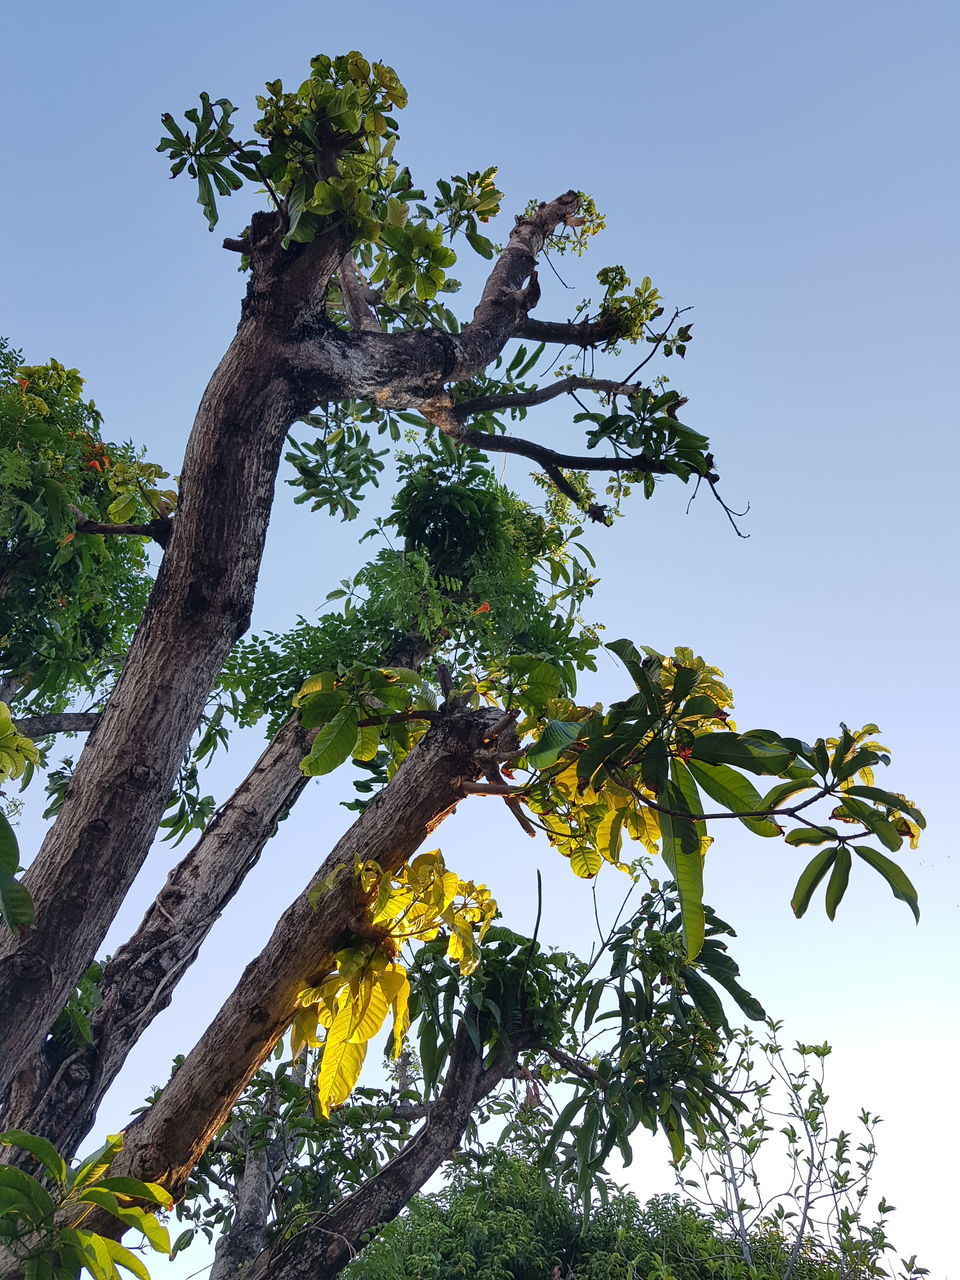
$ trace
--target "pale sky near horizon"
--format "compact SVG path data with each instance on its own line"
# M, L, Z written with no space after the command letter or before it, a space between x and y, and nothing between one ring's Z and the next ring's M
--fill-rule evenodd
M714 503L665 484L650 504L637 498L614 528L589 534L603 582L588 613L608 630L668 650L686 643L724 670L737 696L737 721L810 738L874 720L894 755L885 782L926 809L930 827L917 853L902 856L921 893L921 926L874 877L856 876L832 926L818 901L801 923L788 909L801 853L722 830L707 861L707 897L740 933L733 949L747 983L785 1023L786 1037L835 1045L831 1084L839 1123L865 1105L885 1117L874 1189L898 1206L893 1237L939 1280L958 1280L953 1226L956 1123L958 865L953 842L956 786L949 708L957 650L954 489L956 484L957 113L958 11L951 3L655 4L595 0L591 5L394 6L370 0L351 17L344 6L290 0L275 19L251 0L149 6L49 3L5 16L1 92L8 153L0 330L35 363L52 355L83 372L112 438L131 436L175 472L199 395L235 327L244 282L205 224L188 181L170 182L156 147L161 111L183 112L203 89L246 107L268 78L300 82L311 54L356 49L393 64L411 93L398 151L420 182L497 163L507 211L575 186L595 195L609 226L585 260L558 263L569 290L545 271L539 317L563 319L602 265L621 262L636 281L648 273L669 303L694 306L695 337L685 362L665 369L689 400L685 420L711 437L728 501L751 508L739 541ZM323 781L284 826L105 1106L100 1131L113 1130L167 1072L170 1055L188 1049L320 858L349 817L335 805L342 782ZM545 871L544 936L558 946L583 937L584 888L545 846L523 845L507 814L476 804L441 830L449 865L488 882L518 930L531 927L537 864ZM356 540L367 526L309 516L280 486L253 628L281 629L368 558ZM133 927L178 854L160 845L139 880L111 945ZM672 1187L666 1148L637 1137L641 1193ZM261 745L245 741L215 775L223 797ZM590 699L622 696L623 679L612 660L582 690ZM559 409L527 423L545 441L570 419ZM220 234L243 226L249 204L224 203ZM153 1263L154 1276L185 1275L203 1263L188 1253L176 1270ZM457 266L467 310L478 272Z

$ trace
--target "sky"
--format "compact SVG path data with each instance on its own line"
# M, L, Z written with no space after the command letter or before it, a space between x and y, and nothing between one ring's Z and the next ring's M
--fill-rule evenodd
M542 273L541 319L569 316L601 266L621 262L635 281L649 274L668 302L693 307L694 337L685 362L665 369L689 401L685 421L711 437L727 500L749 511L738 539L715 504L674 485L589 537L603 580L587 612L607 630L665 650L688 644L724 671L737 696L737 722L810 738L875 721L894 754L885 781L925 809L930 830L905 863L921 894L920 927L879 881L857 875L832 925L817 906L799 923L788 910L800 853L724 830L707 858L707 898L739 931L734 951L748 983L794 1039L834 1044L830 1084L838 1124L865 1105L884 1116L874 1189L897 1206L893 1237L941 1280L956 1279L953 1200L956 1121L958 863L953 842L956 761L950 748L957 633L955 553L957 212L956 141L958 10L949 2L659 3L523 6L491 0L484 6L286 3L276 18L250 0L144 5L49 2L6 15L0 94L8 155L0 327L33 363L53 356L83 371L111 438L132 437L175 473L198 399L237 322L243 279L206 227L187 182L171 182L155 148L161 111L183 112L203 89L248 108L267 78L299 83L313 54L358 50L394 65L410 92L399 153L420 182L497 163L507 211L574 187L594 194L609 226L586 258ZM348 819L337 805L340 781L322 780L282 829L104 1106L101 1131L114 1130L167 1071L171 1051L186 1051ZM517 929L532 927L537 865L545 875L544 938L562 947L585 943L585 888L547 847L526 844L502 807L476 800L441 830L448 864L489 884ZM367 557L356 541L365 527L309 515L280 487L253 625L276 630L321 608L327 591ZM157 847L104 950L131 931L177 854ZM635 1187L644 1194L672 1186L666 1147L638 1137ZM223 799L262 745L241 740L213 778ZM624 696L624 679L611 658L581 690L590 699ZM569 439L564 408L555 406L527 424L542 440ZM244 226L250 205L225 206L222 234ZM191 1252L176 1271L155 1264L155 1276L186 1275L204 1262ZM466 308L480 275L458 265ZM520 484L524 472L513 458L504 478Z

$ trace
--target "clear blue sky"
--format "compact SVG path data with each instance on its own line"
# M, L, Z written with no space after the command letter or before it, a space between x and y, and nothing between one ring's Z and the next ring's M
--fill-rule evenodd
M829 1039L836 1047L833 1089L839 1120L865 1104L885 1116L876 1188L899 1206L897 1238L942 1280L956 1274L954 1230L957 929L960 905L953 827L956 765L950 751L957 634L955 562L957 210L957 8L951 3L658 3L395 5L373 0L355 8L290 0L276 13L247 0L151 5L50 2L5 16L2 98L8 160L1 329L35 362L52 355L83 371L112 436L132 436L175 471L199 394L235 327L243 281L204 224L187 182L170 183L155 149L161 111L183 111L201 89L246 105L269 77L299 81L311 54L356 49L394 64L410 91L401 152L420 181L498 162L508 210L575 186L595 194L610 229L582 265L563 263L570 291L545 276L540 316L562 318L602 264L621 262L635 279L649 273L669 301L694 306L695 336L685 366L668 370L690 400L686 420L711 436L729 501L752 505L742 542L704 498L687 515L680 485L591 537L605 579L592 615L617 634L665 648L688 643L724 669L738 696L738 722L811 736L875 720L895 754L889 781L928 810L931 831L908 865L921 891L921 926L877 883L858 877L832 926L818 913L796 923L787 904L802 859L779 847L724 831L708 858L708 897L740 930L737 952L748 981L796 1039ZM298 890L345 818L328 783L286 824L169 1011L144 1042L102 1125L116 1129L150 1085L164 1079L171 1050L186 1050L282 907ZM488 881L522 929L532 921L534 865L548 870L546 912L552 942L580 938L585 890L547 849L521 848L504 814L476 805L441 833L450 865ZM361 563L353 527L310 518L281 490L254 625L275 628L318 607L335 580ZM176 855L159 848L123 921L130 928ZM665 1152L646 1145L641 1190L670 1185ZM585 692L599 698L623 689L612 663ZM564 432L564 413L551 408L536 423L543 440ZM240 745L217 783L240 777L254 745ZM248 207L225 208L224 235L244 225Z

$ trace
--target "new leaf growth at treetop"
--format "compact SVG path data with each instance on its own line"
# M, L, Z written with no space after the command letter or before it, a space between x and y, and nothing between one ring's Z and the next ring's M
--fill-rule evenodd
M732 821L784 853L813 845L790 902L802 917L822 882L832 920L854 871L877 873L916 916L917 892L892 855L918 843L923 814L876 775L890 760L874 725L838 728L811 743L767 728L738 728L722 673L686 646L667 654L623 638L605 645L623 666L623 698L606 706L578 702L578 675L594 669L602 640L582 614L598 579L584 528L626 517L630 503L677 482L716 499L719 527L736 537L711 441L680 419L686 403L656 361L684 359L693 334L684 310L666 306L648 276L636 287L619 264L597 271L598 297L565 319L537 318L543 257L590 251L605 222L590 196L572 189L520 209L499 245L482 232L504 202L492 167L442 179L427 193L395 154L406 91L391 68L354 53L316 57L298 89L268 82L251 138L235 137L233 103L204 94L182 121L165 113L161 146L175 176L190 177L211 230L232 194L252 190L263 205L225 243L247 278L238 329L202 396L177 483L131 444L108 444L78 374L55 362L29 367L4 346L0 391L0 769L4 778L35 778L56 733L87 733L78 761L48 775L52 826L22 877L12 812L0 820L0 1088L5 1166L0 1167L0 1272L14 1277L147 1275L140 1257L117 1242L133 1226L164 1252L170 1240L151 1214L176 1200L187 1230L223 1231L213 1276L334 1277L380 1225L392 1219L518 1080L535 1106L549 1085L561 1092L544 1162L586 1197L614 1148L628 1161L636 1128L665 1133L674 1160L742 1105L723 1082L729 999L749 1018L765 1017L726 948L732 929L703 902L703 865L719 825ZM109 1086L309 781L346 766L355 770L354 821L317 866L192 1050L135 1121L77 1169L70 1166ZM590 958L553 951L497 922L496 888L448 867L441 850L419 851L456 807L492 801L510 809L518 840L546 839L580 880L622 872L625 905ZM372 487L391 485L387 511L368 531L379 550L328 595L335 609L280 634L247 635L279 465L291 462L297 503L353 521ZM158 833L175 844L195 837L135 932L107 961L96 957ZM253 768L219 807L200 793L199 770L226 742L232 726L264 726L268 740ZM380 1092L358 1085L370 1042L386 1028L395 1086ZM490 264L471 312L454 309L458 251ZM519 494L501 483L493 455L513 455L534 465L533 481ZM581 439L572 453L542 441L561 407ZM237 1193L226 1212L207 1211L225 1159ZM296 1182L297 1212L286 1214L268 1189Z

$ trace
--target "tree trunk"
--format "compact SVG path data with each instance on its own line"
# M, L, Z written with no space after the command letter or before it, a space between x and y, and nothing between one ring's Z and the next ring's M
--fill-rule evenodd
M218 1128L223 1124L239 1094L293 1019L300 990L320 983L334 968L333 953L363 929L366 906L360 896L355 868L364 861L375 861L386 873L398 870L463 797L462 781L480 776L479 753L489 750L487 736L502 713L494 709L475 711L452 708L435 724L404 761L394 778L343 836L306 889L284 914L263 952L247 966L236 989L157 1101L126 1130L125 1146L114 1163L113 1172L162 1183L175 1195Z

